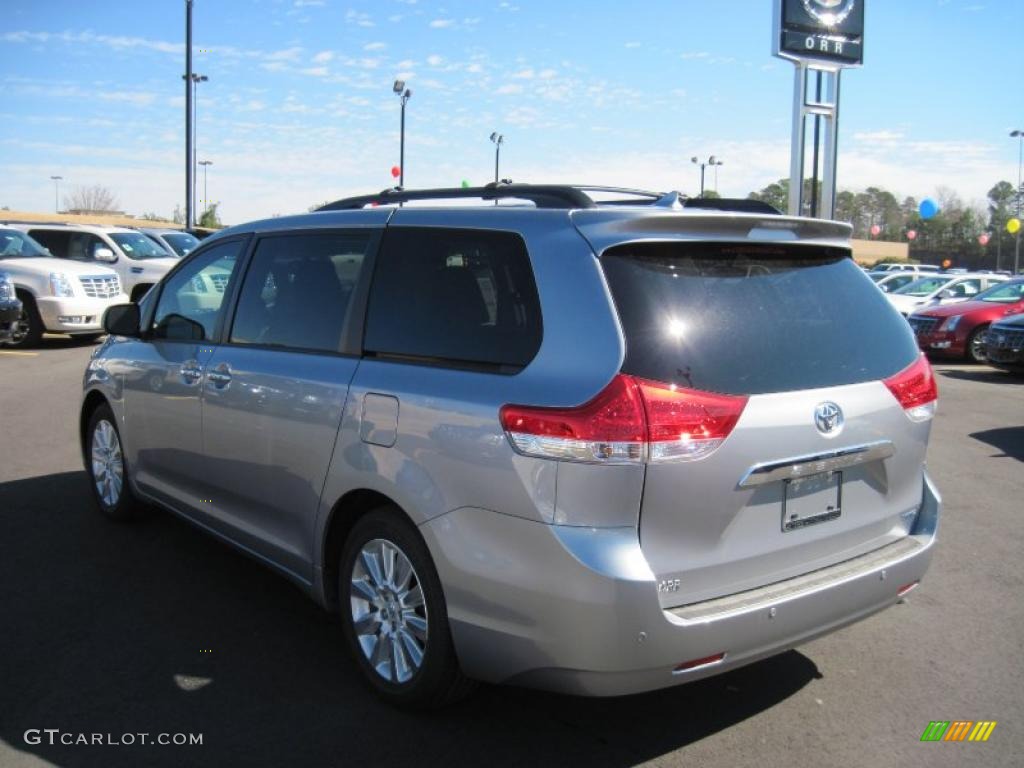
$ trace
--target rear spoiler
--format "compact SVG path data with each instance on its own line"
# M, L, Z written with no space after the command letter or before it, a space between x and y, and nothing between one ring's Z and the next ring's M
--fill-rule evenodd
M575 226L597 254L617 245L629 242L715 242L724 243L812 245L852 251L850 224L826 220L768 214L714 212L697 209L677 211L632 210L628 217L614 211L589 209L573 211L570 215Z

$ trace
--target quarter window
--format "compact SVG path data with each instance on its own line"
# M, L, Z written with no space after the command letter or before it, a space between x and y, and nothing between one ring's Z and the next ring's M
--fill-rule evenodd
M487 231L404 227L387 230L375 268L369 301L364 346L367 352L437 362L465 363L519 369L535 356L541 341L541 315L536 285L523 239L514 233Z
M197 256L167 279L163 286L154 316L151 336L156 339L199 342L213 339L219 314L236 268L243 241L236 240L223 243L212 247Z
M369 230L350 233L307 234L266 237L259 242L243 283L230 339L232 343L264 345L316 351L339 352L343 331L363 261L374 236Z

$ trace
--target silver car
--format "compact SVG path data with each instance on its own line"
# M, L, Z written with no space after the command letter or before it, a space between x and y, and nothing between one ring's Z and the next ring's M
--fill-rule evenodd
M475 189L385 193L331 203L319 212L237 226L207 239L138 304L115 306L104 318L110 337L94 354L85 374L80 439L96 502L109 517L128 519L144 501L168 509L279 571L340 617L344 642L372 687L392 703L428 708L458 698L478 679L602 697L651 690L699 679L781 652L893 605L922 579L932 555L941 503L923 465L937 395L935 380L906 323L851 259L848 225L776 215L689 209L673 194L628 193L607 206L596 202L604 189L504 184ZM473 196L484 204L445 206L447 199Z

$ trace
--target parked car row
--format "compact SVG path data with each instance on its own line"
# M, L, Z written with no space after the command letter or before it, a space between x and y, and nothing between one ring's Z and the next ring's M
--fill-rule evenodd
M923 351L934 356L960 358L979 363L989 360L988 347L992 330L995 326L1004 327L1011 317L1024 313L1024 278L1000 281L968 300L946 304L935 304L918 309L909 315L908 320ZM1007 352L1011 357L1015 348L1011 342L1015 339L1011 331L1004 331Z
M889 302L906 318L917 309L966 301L974 298L984 291L1000 283L1007 281L1010 277L992 273L974 273L952 274L944 273L922 277L888 293Z

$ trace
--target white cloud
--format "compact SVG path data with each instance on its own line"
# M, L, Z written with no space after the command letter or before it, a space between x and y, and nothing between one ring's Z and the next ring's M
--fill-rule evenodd
M685 52L681 54L680 58L685 60L698 59L705 59L710 57L710 53L705 51L700 51L696 52Z
M455 21L452 19L435 19L430 22L429 25L432 28L449 28L455 25Z
M387 48L387 44L382 42L372 42L363 46L363 50L368 51L378 51L383 50Z
M268 53L264 58L268 61L275 62L293 62L298 60L302 53L303 49L297 46L293 46L286 49L282 49Z
M523 86L519 84L507 84L496 89L495 93L502 95L519 94L523 92Z
M106 101L126 102L136 106L145 106L153 103L156 99L156 94L147 92L131 91L113 91L111 92L99 92L97 95L102 99Z
M427 64L433 67L438 67L444 63L444 59L441 55L433 54L428 56L426 60Z
M294 0L294 7L298 8L309 7L321 7L326 5L325 0Z
M532 79L534 76L534 70L531 68L527 68L514 73L510 76L517 79Z
M322 51L313 56L313 62L319 64L326 63L330 61L334 58L334 53L331 51Z
M326 77L329 73L328 67L319 66L317 67L312 67L301 69L299 70L300 74L317 77Z
M375 26L369 14L364 12L359 12L353 9L349 9L345 15L345 21L355 25L367 28Z
M631 49L640 48L642 43L635 41L629 41L624 44L624 48Z

